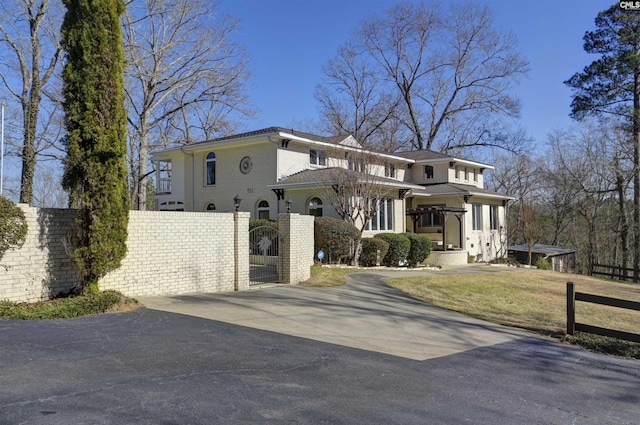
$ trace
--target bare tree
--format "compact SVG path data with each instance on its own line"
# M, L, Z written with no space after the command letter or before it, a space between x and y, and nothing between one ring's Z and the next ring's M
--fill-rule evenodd
M248 80L247 59L242 48L229 39L239 23L233 18L216 14L214 5L204 0L130 0L123 18L125 46L129 66L126 75L126 90L129 109L129 152L130 192L132 203L137 209L146 210L146 187L149 150L158 143L190 143L203 137L225 134L232 128L232 114L251 114L244 93L244 83Z
M395 131L391 132L392 140L397 137L398 123L394 115L399 104L400 98L382 90L378 87L378 81L371 70L371 64L367 62L352 43L346 43L339 48L337 56L329 61L323 68L324 82L316 87L315 96L320 105L321 120L325 129L331 134L349 134L353 136L364 146L383 146L384 150L393 151L398 148L397 144L384 146L385 143L389 144L389 139L380 136L388 136L385 131L395 124Z
M326 170L330 187L326 192L326 197L342 219L353 224L359 231L359 237L354 241L355 251L352 261L352 265L357 265L358 257L357 248L364 232L374 217L379 213L382 202L390 197L391 192L390 187L385 184L384 174L389 171L389 164L383 164L378 156L359 151L349 152L345 160L346 164L330 168Z
M595 262L612 263L627 268L629 260L629 201L632 197L630 191L633 174L633 147L628 130L616 119L600 119L592 121L584 121L579 128L574 128L568 131L558 131L550 135L550 162L547 168L547 192L551 194L563 193L567 205L563 208L572 210L571 214L577 214L584 222L583 228L575 230L588 236L587 240L578 244L584 254L588 267ZM556 204L551 204L555 211L562 211L563 207Z
M36 168L33 187L33 204L40 208L65 208L68 204L68 194L63 190L61 180L61 175L54 165L50 164L39 163Z
M393 117L402 123L413 149L439 149L445 151L450 149L477 146L512 148L512 137L506 137L504 132L494 133L495 122L519 115L519 102L510 92L514 82L528 70L528 62L517 52L517 44L512 34L499 32L494 27L492 15L487 7L471 3L452 5L446 10L434 5L403 3L394 5L382 15L372 16L364 21L346 50L354 52L365 67L354 74L350 67L335 67L336 62L344 63L344 46L337 57L327 67L332 72L325 72L329 82L322 86L324 91L331 92L351 109L350 115L354 116L361 91L344 90L345 82L354 82L353 76L375 78L376 89L384 93L392 93L399 101ZM325 116L331 116L331 106L339 103L320 102ZM325 92L322 99L330 98Z
M22 159L22 171L20 195L20 202L31 203L33 198L33 182L37 156L51 147L58 141L62 127L59 117L59 105L56 101L48 103L43 107L43 97L56 98L54 89L47 93L46 88L58 70L62 50L59 41L62 5L58 0L7 0L0 5L0 43L9 54L4 57L0 67L0 78L4 91L9 94L9 99L19 104L22 111L21 126L22 145L20 155Z

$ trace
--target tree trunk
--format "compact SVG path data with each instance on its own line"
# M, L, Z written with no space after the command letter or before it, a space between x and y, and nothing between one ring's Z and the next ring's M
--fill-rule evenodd
M640 282L640 71L634 74L633 115L633 133L634 155L633 161L634 165L634 171L633 180L634 184L633 195L633 221L634 219L633 235L634 239L633 244L633 282Z
M628 271L624 270L628 267L628 258L629 254L628 237L629 225L626 213L625 202L626 201L623 176L620 174L618 166L616 169L616 189L618 193L619 224L620 238L620 244L622 260L621 268L623 268L622 272L625 278Z
M35 171L36 161L35 142L37 129L38 115L41 98L40 59L40 44L37 32L38 27L33 21L31 24L31 40L32 48L30 86L28 100L23 100L24 140L22 152L22 166L20 203L31 204L33 196L33 180Z

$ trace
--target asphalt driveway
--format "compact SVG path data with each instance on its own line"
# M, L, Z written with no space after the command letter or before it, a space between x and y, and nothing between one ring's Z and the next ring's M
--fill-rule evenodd
M640 362L607 357L535 337L518 335L486 325L469 323L482 331L469 332L459 318L439 317L436 310L421 310L419 304L386 286L377 288L372 280L370 292L382 291L392 299L379 299L370 307L353 300L349 309L343 304L349 297L362 299L362 294L329 290L334 295L321 301L329 313L313 318L331 322L340 312L354 317L342 318L343 328L373 326L361 343L370 345L363 350L342 342L337 344L203 318L144 308L134 312L59 321L0 321L0 424L401 424L595 424L628 425L640 423ZM215 302L199 301L193 303L229 311L235 303L240 303L238 320L253 321L242 302L231 299L260 295L268 308L261 307L257 321L289 322L287 329L299 321L306 332L312 323L286 314L281 289L296 294L294 286L231 295ZM420 314L432 314L433 325L443 336L449 328L451 341L464 347L478 343L478 348L458 348L455 353L420 360L423 345L409 347L410 354L387 354L373 347L422 338L428 319L416 328L400 322L420 321ZM302 287L294 303L313 305L313 298ZM482 343L479 338L485 331L507 342ZM376 333L376 327L396 323L396 336L386 329ZM320 322L318 334L336 334ZM355 285L367 285L368 276ZM341 337L346 340L351 334L345 330ZM379 314L386 318L376 322Z

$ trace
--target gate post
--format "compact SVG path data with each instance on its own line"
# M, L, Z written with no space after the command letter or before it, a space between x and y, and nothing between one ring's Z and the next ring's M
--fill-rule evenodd
M235 263L234 286L234 291L240 291L249 289L249 274L250 270L249 261L249 223L250 213L246 212L234 212L234 259Z
M314 217L295 213L284 213L279 215L279 251L278 264L280 283L296 284L310 278L310 271L313 264L314 244Z

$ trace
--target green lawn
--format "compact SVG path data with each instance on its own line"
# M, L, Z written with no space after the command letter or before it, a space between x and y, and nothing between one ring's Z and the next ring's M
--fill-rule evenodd
M573 281L576 285L576 291L602 295L618 298L640 301L640 285L614 282L578 275L574 275L531 269L518 270L484 274L451 274L387 280L388 284L420 300L448 309L495 323L527 329L545 335L564 339L566 328L566 281ZM576 322L632 332L640 334L640 312L580 302L576 302ZM640 344L630 343L584 334L566 338L569 342L576 343L592 349L632 357L640 358Z

